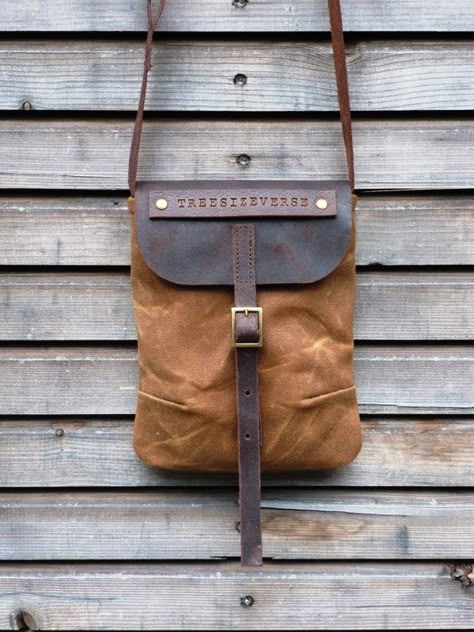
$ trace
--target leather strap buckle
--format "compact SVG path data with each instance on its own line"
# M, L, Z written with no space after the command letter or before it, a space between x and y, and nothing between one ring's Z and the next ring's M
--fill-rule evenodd
M263 309L260 307L231 307L232 327L232 347L237 348L259 348L263 346ZM237 315L239 314L244 315L245 318L248 318L250 314L257 314L257 339L243 342L239 340L239 335L237 321Z

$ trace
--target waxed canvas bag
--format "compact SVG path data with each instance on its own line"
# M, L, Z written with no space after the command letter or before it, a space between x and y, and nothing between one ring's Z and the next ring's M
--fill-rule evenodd
M163 180L137 181L137 167L154 30L165 5L163 0L154 16L151 0L147 0L148 28L143 81L131 150L129 175L131 224L132 284L138 338L139 386L133 445L139 457L149 466L188 471L239 472L241 524L242 564L259 565L262 560L260 513L260 472L335 469L353 460L361 448L361 434L353 372L353 314L355 289L354 172L350 110L340 0L328 0L340 110L348 167L348 181Z

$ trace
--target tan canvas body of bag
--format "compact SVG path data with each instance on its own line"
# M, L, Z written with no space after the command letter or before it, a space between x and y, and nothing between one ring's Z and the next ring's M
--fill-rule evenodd
M260 517L260 472L335 469L353 460L361 448L361 435L353 372L353 314L355 289L354 174L350 110L341 15L339 0L328 0L340 109L349 173L348 181L257 181L253 180L205 181L136 181L138 158L154 29L165 5L162 0L156 14L152 14L151 0L147 0L148 30L144 75L130 158L130 208L132 219L132 286L138 336L139 388L134 436L135 452L147 465L178 470L217 472L239 472L240 492L242 563L248 565L261 565L262 551Z

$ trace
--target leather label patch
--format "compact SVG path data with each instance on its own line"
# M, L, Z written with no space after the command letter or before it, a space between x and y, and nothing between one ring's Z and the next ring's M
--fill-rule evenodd
M206 188L202 190L197 189L194 182L194 189L162 187L149 193L149 217L154 219L255 217L328 217L337 215L336 190L320 190L316 187L312 190L308 186L292 187L272 186L272 183L256 183L252 185L246 182L246 188L236 187L230 190L219 188Z

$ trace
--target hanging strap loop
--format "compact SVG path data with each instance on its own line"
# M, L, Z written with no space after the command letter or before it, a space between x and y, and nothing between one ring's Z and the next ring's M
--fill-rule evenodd
M337 88L339 105L347 163L349 181L352 190L354 189L355 179L351 113L348 82L342 18L340 0L328 0L332 44L333 48ZM146 0L147 6L147 19L148 25L143 76L139 101L131 145L129 161L129 173L128 177L130 194L134 197L135 195L140 144L142 132L149 71L151 67L151 61L154 32L165 8L166 0L160 0L157 11L153 15L152 0Z

